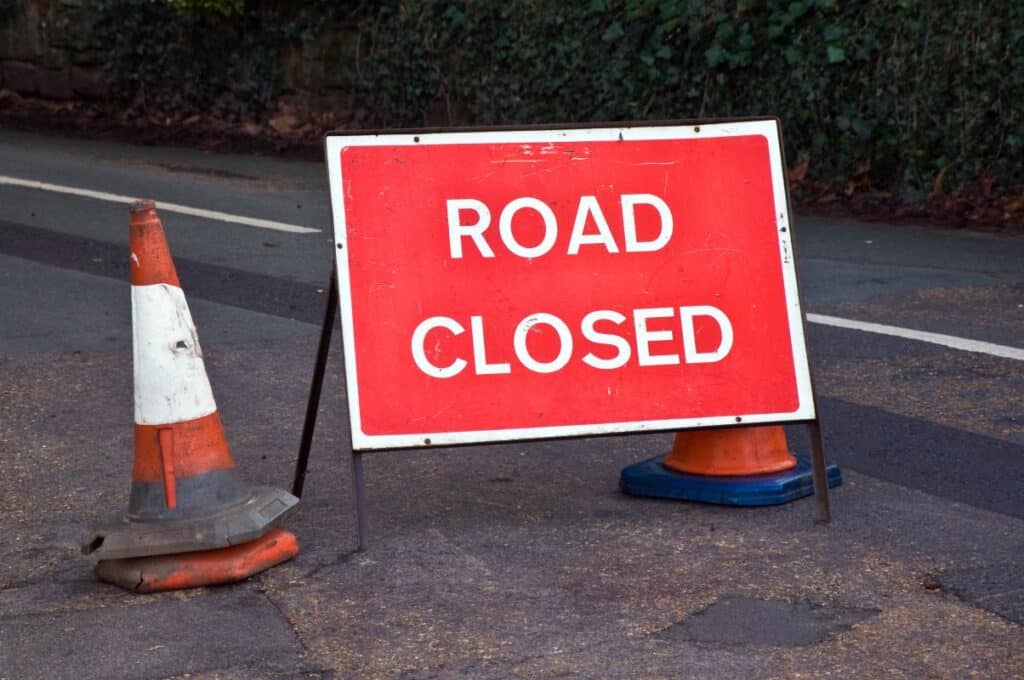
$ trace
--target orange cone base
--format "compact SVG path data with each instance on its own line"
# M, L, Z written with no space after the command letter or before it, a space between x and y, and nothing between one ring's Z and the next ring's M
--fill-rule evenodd
M680 431L676 436L673 448L662 462L665 468L676 472L714 476L743 476L773 473L791 469L797 465L797 459L789 450L783 428L777 425L765 426L744 426Z
M258 539L234 546L212 550L156 556L123 559L103 560L97 563L96 574L101 580L137 593L148 593L238 582L294 557L300 551L297 539L292 533L282 529L275 529Z

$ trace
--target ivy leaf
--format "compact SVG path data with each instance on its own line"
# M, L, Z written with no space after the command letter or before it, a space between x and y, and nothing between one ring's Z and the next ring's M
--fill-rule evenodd
M827 48L827 56L829 63L839 63L845 61L845 53L842 48L834 45L829 45Z
M709 66L713 67L716 66L725 60L727 56L725 51L719 45L714 45L705 52L705 58Z
M604 32L601 37L602 41L607 42L612 42L622 37L625 33L620 22L616 21L609 26Z
M845 29L841 26L840 26L834 24L826 26L823 36L826 41L833 41L841 39L846 33Z

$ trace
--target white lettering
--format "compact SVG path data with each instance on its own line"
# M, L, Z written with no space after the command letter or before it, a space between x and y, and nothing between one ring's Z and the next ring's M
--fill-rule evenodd
M713 363L722 360L730 351L734 341L733 329L727 316L720 310L712 306L693 306L689 307L680 307L683 346L686 363ZM694 320L695 316L708 316L715 320L721 330L721 340L717 349L709 352L698 352L696 348L696 336L694 326Z
M671 354L651 355L650 350L650 342L669 341L673 339L672 331L650 331L647 327L647 320L661 318L669 318L674 316L674 309L667 308L658 308L636 309L633 313L636 336L637 354L639 366L673 365L678 364L680 360L678 354Z
M471 316L471 330L473 343L474 361L475 372L479 375L506 374L511 372L511 368L509 363L498 363L492 364L487 362L483 325L483 318L480 316Z
M572 255L578 254L581 245L601 244L610 253L618 253L618 247L612 235L607 221L601 210L595 196L582 196L580 201L571 234L567 254ZM587 222L588 215L592 216L599 233L587 235L583 233Z
M447 199L446 204L451 258L458 259L463 258L462 239L468 236L476 246L481 255L488 258L494 258L494 253L484 238L482 233L490 226L491 214L487 206L479 200L471 199ZM472 224L462 224L460 214L462 210L474 211L477 215L477 221Z
M550 207L538 199L530 197L522 197L511 201L502 211L499 218L499 232L504 243L510 252L521 257L528 258L538 257L548 252L554 246L557 236L557 222L554 214ZM516 212L525 208L532 209L541 215L545 231L544 236L538 245L531 247L524 246L516 240L512 228L512 220Z
M560 319L553 315L545 313L535 313L523 319L517 326L514 332L513 343L516 355L522 364L531 371L544 374L558 371L566 365L572 356L573 346L572 335L567 325ZM530 354L527 345L527 337L533 327L538 324L545 324L553 328L559 337L560 347L558 355L551 362L539 362Z
M599 321L610 321L616 324L622 324L627 317L617 312L609 310L598 310L588 313L582 320L581 328L583 336L588 340L596 344L611 346L617 349L616 355L608 359L601 359L591 352L587 353L582 359L584 363L598 369L609 370L620 368L628 362L631 356L631 349L629 344L623 337L597 331L594 325Z
M584 339L597 347L580 357L583 363L597 370L613 370L623 368L631 361L634 351L640 367L712 363L720 362L729 355L734 344L734 330L729 318L718 308L706 305L673 308L667 307L633 309L632 315L635 338L633 343L621 333L628 316L617 311L604 309L588 312L579 322L578 331ZM535 373L547 374L560 371L572 360L576 336L565 321L551 313L533 313L522 319L513 331L512 348L518 367L523 367ZM444 316L435 316L422 321L412 333L411 348L415 365L426 375L437 378L450 378L462 372L469 365L466 359L455 357L447 367L436 364L443 350L442 340L438 339L431 348L426 348L427 336L436 329L444 329L456 337L466 330L457 320ZM475 315L470 317L474 371L478 375L503 375L513 373L512 361L492 362L488 359L485 338L485 316ZM555 357L548 361L538 360L530 351L527 340L539 324L549 326L557 336L558 349ZM716 348L698 352L696 322L697 317L708 317L719 327L720 339ZM678 313L681 336L676 335L674 329L651 330L649 322L659 319L675 319ZM673 342L682 349L682 353L653 353L652 343ZM618 328L598 330L598 324L611 324ZM599 347L612 348L601 352L606 358L595 353ZM507 344L498 343L501 350L507 353Z
M626 252L650 252L658 250L664 247L672 236L673 228L673 218L668 206L662 199L651 194L623 194L621 200L625 245ZM661 231L655 239L650 241L638 241L635 209L636 205L650 205L656 209L660 218Z
M446 367L438 367L427 358L424 346L424 342L428 333L435 328L443 328L449 331L454 335L458 335L464 332L464 327L454 320L443 316L433 316L420 323L413 332L411 344L412 354L417 367L426 375L437 378L448 378L456 375L464 369L468 362L459 357Z

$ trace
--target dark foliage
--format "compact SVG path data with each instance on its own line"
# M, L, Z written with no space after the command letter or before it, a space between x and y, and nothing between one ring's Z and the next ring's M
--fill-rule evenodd
M164 3L141 0L99 0L96 29L111 47L108 62L117 93L128 101L177 113L211 111L232 121L264 115L279 93L283 45L305 45L320 39L329 25L341 20L358 28L358 49L329 51L348 78L347 88L357 94L370 124L385 126L566 122L773 115L781 117L790 161L810 177L850 195L889 187L910 203L938 190L979 182L1007 186L1024 183L1024 4L945 0L842 3L832 0L773 2L703 0L592 0L585 4L550 0L443 0L291 3L251 0Z

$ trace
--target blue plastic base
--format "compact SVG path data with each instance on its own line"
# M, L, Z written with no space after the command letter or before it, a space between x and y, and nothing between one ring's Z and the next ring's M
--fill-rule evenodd
M666 469L661 463L665 456L659 456L624 468L621 473L619 486L623 492L631 495L693 501L735 506L759 506L783 504L813 494L812 467L809 458L796 453L798 462L794 468L779 473L744 476L712 476L681 473ZM840 469L836 464L826 462L828 487L838 486L842 482Z

